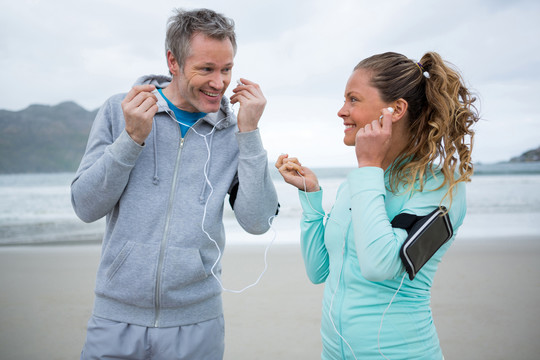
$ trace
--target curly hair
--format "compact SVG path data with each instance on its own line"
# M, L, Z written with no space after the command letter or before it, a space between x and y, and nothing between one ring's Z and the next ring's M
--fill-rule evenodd
M448 196L451 206L453 189L461 182L468 182L473 173L473 165L471 155L474 136L473 124L479 120L478 109L472 104L477 100L466 87L459 71L442 59L440 55L434 52L427 52L418 63L398 53L388 52L364 59L353 70L366 69L371 75L371 85L377 89L383 101L392 102L401 98L408 102L409 140L408 145L398 157L390 169L390 190L395 191L403 185L407 191L415 191L415 183L419 184L418 191L422 191L429 175L436 176L435 172L440 171L445 179L436 190L448 185L448 190L440 203Z

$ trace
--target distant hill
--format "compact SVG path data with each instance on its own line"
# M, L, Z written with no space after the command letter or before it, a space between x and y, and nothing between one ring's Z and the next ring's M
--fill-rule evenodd
M0 110L0 173L72 172L76 170L84 151L91 126L98 110L88 111L73 102L64 102L55 106L39 105L32 105L22 111L14 111Z
M0 174L19 173L71 172L76 171L84 151L91 126L98 110L88 111L73 102L64 102L55 106L39 105L32 105L22 111L14 111L0 110ZM540 162L540 146L510 160L510 163ZM496 170L492 170L489 163L478 168L479 172L500 171L500 167L497 163ZM319 171L330 171L330 176L348 172L344 169L323 169Z
M509 162L525 162L540 161L540 145L538 148L527 151L521 155L517 157L512 158Z

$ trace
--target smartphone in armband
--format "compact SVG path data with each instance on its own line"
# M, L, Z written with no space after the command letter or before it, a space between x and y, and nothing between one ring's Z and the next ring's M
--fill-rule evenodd
M392 227L403 228L408 231L408 236L401 248L400 252L400 256L411 281L412 281L419 271L436 252L443 245L453 236L453 229L447 211L445 207L440 207L425 216L419 216L403 213L396 216L392 221Z

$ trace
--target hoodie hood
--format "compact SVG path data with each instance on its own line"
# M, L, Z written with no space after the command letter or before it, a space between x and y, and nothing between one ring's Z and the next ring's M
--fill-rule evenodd
M215 113L209 113L201 119L217 130L221 130L236 125L236 116L232 110L229 98L222 96L220 110ZM146 75L137 79L134 85L145 85L150 84L162 89L168 86L172 82L172 77L164 75ZM154 120L152 125L153 131L154 174L152 183L155 185L159 185L158 151L158 127L154 116ZM158 112L156 116L160 113L166 113L171 119L175 119L174 115L167 102L156 89L153 93L155 94L158 100ZM214 131L214 129L210 138L210 142L209 146L211 147ZM202 194L204 194L206 187L206 183L205 183Z
M236 117L232 111L229 99L225 96L222 96L221 102L220 111L213 113L209 113L202 119L218 130L227 128L236 124ZM136 81L134 85L144 85L148 84L156 86L156 88L165 88L171 83L172 77L165 75L154 75L152 74L139 77ZM166 101L156 90L154 93L158 99L158 112L169 112L170 110Z

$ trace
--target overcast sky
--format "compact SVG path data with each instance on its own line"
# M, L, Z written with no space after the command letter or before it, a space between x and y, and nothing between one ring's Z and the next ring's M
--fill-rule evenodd
M239 46L232 78L245 77L260 84L268 102L260 127L271 161L282 152L298 156L306 166L354 166L354 149L343 145L343 124L336 114L342 104L345 84L352 69L361 59L376 53L395 50L417 61L427 51L435 51L459 68L471 89L478 94L482 120L477 126L474 159L478 162L503 161L540 145L540 115L538 108L540 89L540 0L463 0L441 1L427 0L265 1L96 0L88 1L64 0L19 0L2 3L0 14L0 67L4 83L0 98L0 109L21 110L34 103L54 105L71 99L89 110L97 109L110 95L129 90L136 78L143 74L167 73L164 48L165 23L175 7L194 8L207 6L235 19Z

